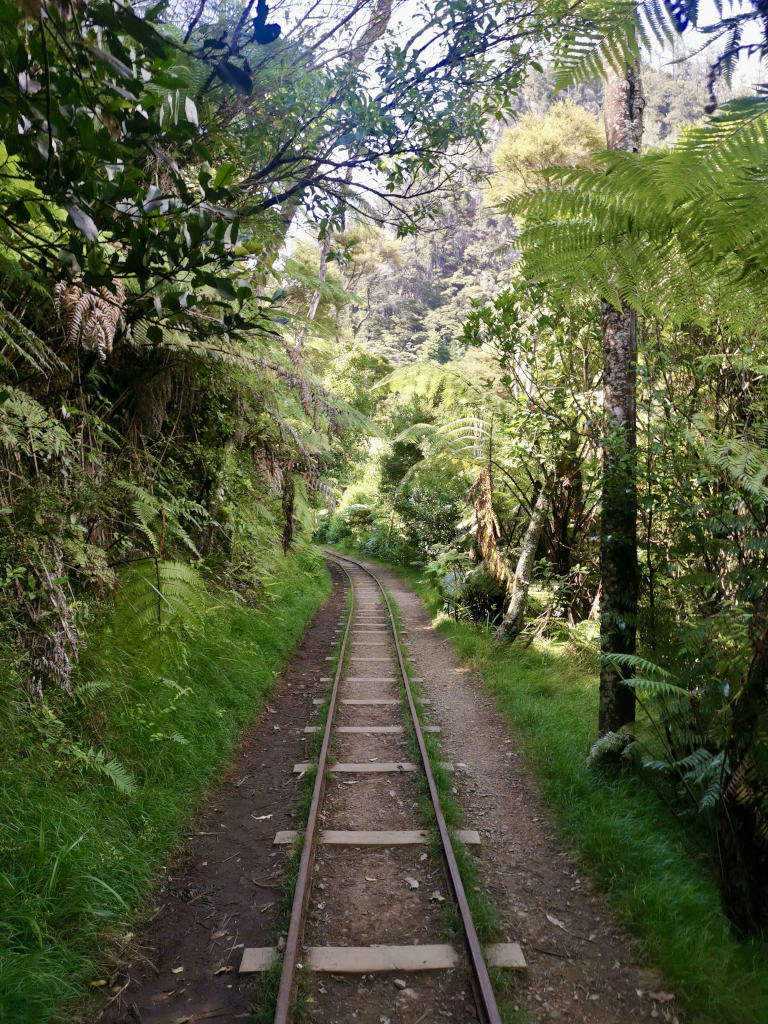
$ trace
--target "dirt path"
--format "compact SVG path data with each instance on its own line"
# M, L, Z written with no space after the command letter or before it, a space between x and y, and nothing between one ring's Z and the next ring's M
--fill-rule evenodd
M582 875L557 840L531 774L524 764L492 699L486 693L480 680L463 667L448 643L433 628L419 598L395 575L377 567L376 571L400 608L410 658L422 680L422 693L431 700L430 719L442 728L440 743L444 757L454 763L457 797L464 810L466 827L479 829L483 842L476 856L482 877L509 933L503 938L521 943L529 968L517 978L516 999L533 1024L561 1021L570 1024L624 1024L674 1018L676 1012L669 1003L657 1003L649 993L663 993L664 981L654 972L640 967L629 935L612 921L605 901L588 878Z
M286 849L273 846L275 831L293 828L299 785L291 766L307 759L304 726L313 721L313 698L324 697L328 684L321 681L344 604L344 586L334 568L335 592L308 629L259 721L249 730L227 775L205 803L185 842L159 884L149 914L113 975L97 1020L115 1024L191 1024L248 1020L259 982L258 976L238 978L237 969L243 947L274 945ZM521 943L529 968L516 976L515 1000L530 1023L627 1024L674 1017L669 1004L659 1005L650 995L664 990L662 979L638 966L630 938L612 922L604 900L558 845L535 786L482 683L462 667L447 642L433 630L418 598L395 575L376 569L401 609L408 653L420 676L432 723L441 727L442 754L456 766L455 783L467 827L479 829L483 843L476 855L482 876L506 928L505 940ZM435 865L415 851L349 851L332 866L321 851L318 864L332 873L348 868L347 874L313 893L307 936L311 942L354 944L382 941L382 922L402 925L404 941L436 915L423 898L442 887ZM318 979L311 1020L338 1024L361 1021L432 1024L473 1019L460 976L441 994L440 983L423 974L402 993L387 976L351 981L327 976ZM329 796L323 827L414 828L415 797L408 779L386 780L371 775L363 784L337 786ZM379 756L368 737L348 736L338 758L363 760ZM403 881L400 899L366 903L377 879ZM339 904L335 893L352 878L356 896ZM408 893L405 875L420 878L419 893ZM350 708L338 724L360 724ZM402 911L413 895L413 913ZM390 721L389 713L380 711L382 725Z
M284 849L273 846L275 831L291 829L300 787L291 770L294 763L307 759L307 740L303 732L315 697L324 697L327 684L320 681L334 646L334 631L345 606L344 576L333 565L334 593L309 626L258 721L246 732L234 761L193 822L187 838L157 886L148 916L113 972L105 998L106 1009L92 1020L116 1024L221 1024L250 1019L258 978L238 979L237 970L243 947L274 945L283 883Z

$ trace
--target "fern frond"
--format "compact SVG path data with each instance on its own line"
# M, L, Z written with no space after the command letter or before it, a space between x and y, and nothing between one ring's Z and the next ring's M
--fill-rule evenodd
M119 762L114 759L109 759L103 750L90 747L87 751L73 743L72 750L76 760L83 768L97 772L109 780L118 791L126 795L133 795L137 788L134 775Z
M44 460L54 457L74 456L74 445L72 439L61 423L54 419L42 405L25 392L9 385L0 385L0 447L18 455Z
M182 625L196 627L203 621L205 585L198 571L185 563L169 561L160 562L148 559L146 563L123 571L121 575L122 588L121 597L134 614L131 625L141 637L150 640L159 634L176 628Z
M136 526L146 540L150 551L161 556L159 545L165 533L169 538L179 540L195 555L199 557L199 553L192 539L180 520L180 515L205 517L206 513L202 506L183 500L160 497L151 493L133 481L123 480L117 482L117 486L132 496L131 508Z
M105 680L91 680L80 682L73 690L73 699L77 702L83 704L87 704L90 700L99 695L108 692L113 688L113 684Z
M624 653L604 653L601 658L605 663L642 672L647 676L670 680L673 678L670 672L650 661L636 654Z
M556 88L561 89L600 77L607 66L620 70L627 65L638 61L642 52L664 47L690 26L697 26L699 19L699 0L588 0L576 8L573 20L561 29L555 49ZM706 46L718 44L719 52L712 62L710 73L710 90L719 76L730 82L737 63L744 34L750 24L763 19L759 5L746 5L746 9L733 11L724 18L721 0L715 0L721 24L708 29Z
M763 182L768 143L768 102L760 97L747 107L743 104L685 133L673 149L641 155L613 152L598 155L592 168L554 168L547 172L552 184L507 201L503 208L523 220L519 243L524 259L524 275L531 280L596 290L613 301L624 300L641 312L666 320L702 322L722 308L724 296L732 300L743 319L750 316L750 307L768 298L764 269L768 243L768 198Z
M673 683L662 680L639 677L632 677L624 680L625 685L642 692L650 697L661 696L678 696L690 699L690 693L685 689Z
M4 349L8 349L11 357L17 356L36 372L49 372L55 366L62 364L45 341L33 332L16 317L4 304L0 301L0 360L5 363L10 361L8 353Z

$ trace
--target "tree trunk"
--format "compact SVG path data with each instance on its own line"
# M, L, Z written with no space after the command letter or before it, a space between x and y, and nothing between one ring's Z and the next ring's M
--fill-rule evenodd
M309 304L307 315L307 321L313 321L317 314L321 298L321 288L327 277L328 261L332 237L331 227L327 226L321 249L317 279L320 286L314 291ZM294 365L299 368L301 364L302 352L308 336L308 325L301 329L295 344L288 349L290 357Z
M768 933L768 787L765 768L766 747L765 726L768 715L768 595L762 595L750 623L749 633L753 658L741 691L733 701L728 729L730 737L725 749L727 776L718 809L717 832L720 857L720 882L723 910L741 936L757 936Z
M637 325L635 312L622 302L619 309L604 300L602 304L604 437L603 444L603 486L600 540L601 594L600 620L601 648L604 653L634 653L635 647L639 581L637 557L636 408ZM639 67L630 67L620 75L612 69L607 73L605 84L605 117L608 149L639 152L642 135L643 90ZM613 664L602 664L600 677L599 732L614 731L635 718L635 699L633 690L624 684L627 672Z
M567 577L571 571L573 547L577 532L577 525L584 509L584 493L582 467L579 455L579 435L572 430L567 449L556 464L552 501L551 560L554 572L561 577Z
M549 507L549 498L547 489L543 487L539 493L530 521L523 540L515 572L509 604L499 629L498 638L512 643L522 630L527 603L530 580L539 539Z

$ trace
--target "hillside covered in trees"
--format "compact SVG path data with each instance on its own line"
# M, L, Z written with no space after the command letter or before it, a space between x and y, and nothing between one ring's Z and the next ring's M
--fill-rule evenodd
M144 3L0 0L0 728L0 1024L82 1018L105 936L129 933L158 872L331 587L321 552L327 544L394 566L416 585L459 649L489 674L530 657L562 657L583 674L563 715L582 724L576 755L585 801L638 790L664 808L692 876L706 878L715 949L746 994L738 1006L704 964L679 963L680 996L699 1020L757 1021L768 990L768 474L766 289L768 110L764 89L734 86L739 60L766 57L768 25L762 4L745 0L705 22L695 3L344 2ZM582 855L609 887L627 870L587 840ZM652 916L623 909L649 950ZM673 976L689 918L661 958ZM575 782L547 782L555 808Z

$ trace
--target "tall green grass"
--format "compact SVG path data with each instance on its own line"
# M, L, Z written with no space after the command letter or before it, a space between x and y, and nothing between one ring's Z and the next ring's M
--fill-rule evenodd
M96 977L105 933L125 931L147 895L152 879L183 832L207 788L215 782L230 758L243 728L258 714L276 678L309 621L330 591L329 573L314 555L287 557L271 583L268 597L258 609L243 607L230 595L204 593L199 621L183 624L173 643L154 644L135 623L130 606L118 606L111 618L93 630L80 667L80 698L53 697L46 711L17 700L19 692L8 685L0 693L0 716L7 733L0 754L0 1023L5 1024L41 1024L58 1018L67 1003L82 996ZM121 792L90 757L78 757L75 750L102 752L125 770L129 792Z
M392 566L420 595L442 634L450 639L459 656L481 675L539 780L542 795L568 847L606 891L617 914L637 937L646 961L660 969L677 998L699 1024L766 1024L768 1020L768 948L763 942L741 942L733 935L720 908L716 879L701 819L674 814L668 803L635 773L608 777L587 767L586 757L596 732L598 679L567 643L543 642L526 649L520 644L499 648L487 630L439 616L440 598L415 569Z

